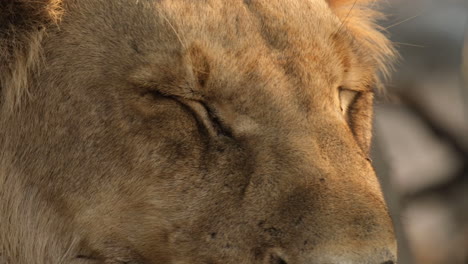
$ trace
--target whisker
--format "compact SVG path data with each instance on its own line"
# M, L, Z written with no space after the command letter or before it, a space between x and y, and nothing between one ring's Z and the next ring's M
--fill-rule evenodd
M357 2L357 0L355 0L353 4L348 12L346 16L343 20L340 26L337 31L338 34L341 31L350 15L353 9L354 9Z
M424 48L426 47L422 45L408 43L398 42L391 42L398 45L413 47Z
M178 39L182 46L183 47L186 49L187 49L187 47L183 40L182 39L180 35L172 24L166 16L166 15L161 12L160 13L161 17L166 21L173 31Z
M418 14L411 17L407 18L403 20L388 26L383 29L386 30L387 30L394 27L406 22L407 22L416 18L420 16L424 11L423 11Z

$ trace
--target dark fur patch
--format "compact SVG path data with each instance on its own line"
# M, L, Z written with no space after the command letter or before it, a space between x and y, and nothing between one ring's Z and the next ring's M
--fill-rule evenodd
M57 0L38 0L34 1L26 0L17 0L13 1L0 1L0 90L2 93L0 97L1 101L11 100L14 105L18 100L23 91L18 91L26 84L28 76L25 76L30 70L40 57L38 53L40 49L39 45L40 35L48 25L56 23L60 19L61 13L61 1ZM3 87L9 86L13 86L14 91L8 91L10 96L6 95ZM9 84L14 82L14 86ZM20 72L23 74L14 74Z

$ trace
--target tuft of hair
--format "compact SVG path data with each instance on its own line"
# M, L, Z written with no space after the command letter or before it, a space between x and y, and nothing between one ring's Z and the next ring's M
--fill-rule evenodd
M378 74L385 79L388 77L389 73L392 68L392 64L397 56L397 54L390 40L384 35L385 29L376 23L386 17L378 10L378 1L374 0L327 0L328 4L337 16L342 22L342 29L346 29L353 34L356 40L367 50L369 50L372 57L378 69ZM377 80L377 85L381 87L381 80Z
M62 12L60 0L10 0L6 1L0 1L0 103L1 109L14 110L24 96L28 94L27 88L29 77L39 66L41 55L41 42L46 29L49 25L57 23L60 19Z

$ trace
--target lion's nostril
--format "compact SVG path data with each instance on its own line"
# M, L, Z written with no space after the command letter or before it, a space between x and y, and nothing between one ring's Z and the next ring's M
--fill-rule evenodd
M287 262L280 257L272 254L270 257L270 262L269 260L268 264L287 264ZM386 264L385 262L384 264Z
M392 261L387 261L382 263L380 264L396 264Z

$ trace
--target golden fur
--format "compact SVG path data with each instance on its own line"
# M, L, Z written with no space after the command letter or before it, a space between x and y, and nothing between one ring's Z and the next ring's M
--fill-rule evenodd
M373 87L379 85L379 73L385 74L394 51L376 23L381 17L372 0L239 0L225 1L153 0L117 1L95 0L15 0L0 2L0 213L0 264L98 263L113 264L216 264L353 263L386 264L396 263L396 248L392 225L377 179L368 158L371 136Z
M389 40L382 32L383 28L376 23L376 21L383 19L384 15L374 8L378 5L376 0L333 0L329 2L337 15L343 22L345 27L354 35L356 40L364 47L370 51L370 54L373 58L377 67L383 74L388 75L390 63L395 56L395 52Z

